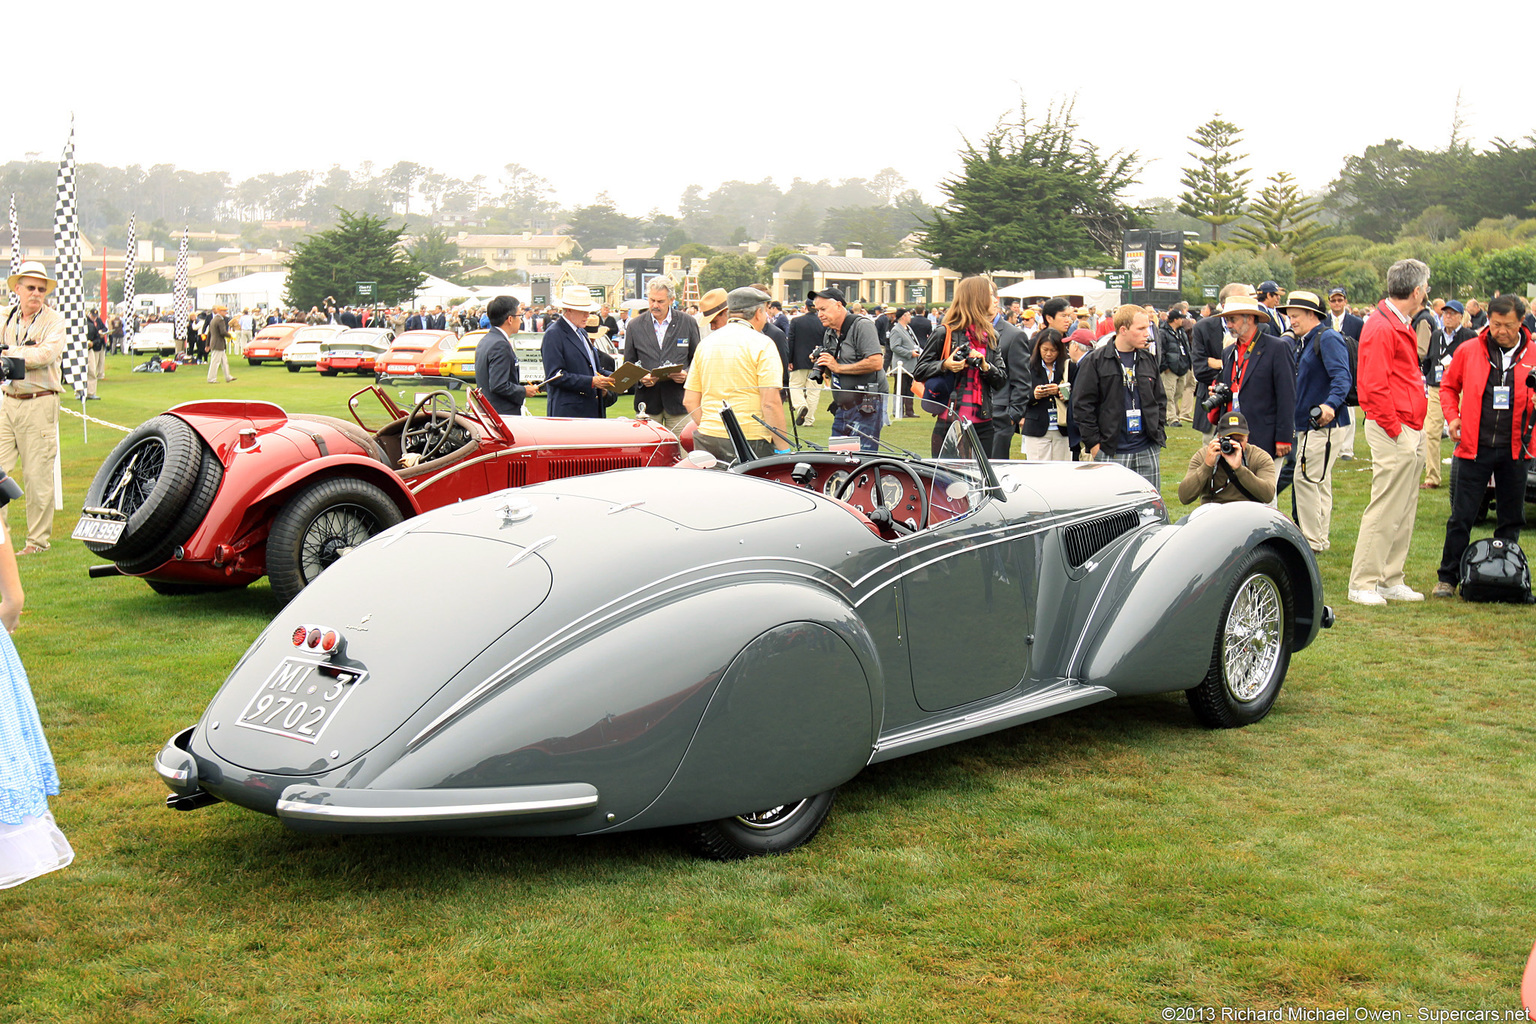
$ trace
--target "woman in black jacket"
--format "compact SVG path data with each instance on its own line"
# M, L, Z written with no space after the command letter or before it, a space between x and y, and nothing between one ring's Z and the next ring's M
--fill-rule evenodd
M977 276L963 279L958 283L953 302L945 314L942 326L931 334L914 370L914 375L920 383L936 377L944 377L952 384L947 407L938 413L932 439L932 454L936 456L955 417L972 424L981 446L980 456L990 452L993 438L993 393L1007 385L1007 375L997 349L998 336L991 323L999 307L989 279Z
M1024 437L1023 448L1028 461L1067 461L1070 457L1068 436L1070 411L1069 405L1072 364L1060 332L1047 328L1037 333L1030 359L1031 391L1025 405L1020 431Z

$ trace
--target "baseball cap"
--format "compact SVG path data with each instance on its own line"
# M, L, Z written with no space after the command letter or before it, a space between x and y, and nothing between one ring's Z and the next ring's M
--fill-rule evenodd
M1222 415L1217 425L1218 436L1228 436L1240 434L1246 437L1250 434L1248 423L1241 412L1230 411Z
M846 306L846 300L843 292L838 288L834 286L830 286L818 291L813 291L809 293L808 297L811 301L819 298L823 298L845 304Z
M1448 300L1443 308L1452 310L1460 314L1464 314L1465 308L1463 304L1457 300Z

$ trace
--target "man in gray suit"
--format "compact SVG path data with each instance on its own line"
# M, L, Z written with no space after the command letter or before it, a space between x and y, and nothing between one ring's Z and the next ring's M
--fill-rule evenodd
M658 380L649 375L642 379L633 396L637 413L643 404L647 413L674 432L681 432L691 418L682 398L687 371L700 340L700 331L697 322L682 310L674 308L671 283L664 275L650 279L647 288L648 310L630 319L625 335L624 360L647 369L681 364L685 369Z

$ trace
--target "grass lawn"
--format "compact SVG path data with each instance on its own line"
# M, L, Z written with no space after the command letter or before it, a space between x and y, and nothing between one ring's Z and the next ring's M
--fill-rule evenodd
M725 865L692 859L666 833L532 840L307 837L285 831L275 820L221 805L185 815L167 811L150 759L168 736L196 719L246 645L276 610L265 582L231 594L169 600L130 579L87 580L91 554L68 538L89 480L121 432L62 416L65 502L50 553L21 562L28 602L17 639L64 781L53 811L78 852L74 866L0 894L0 1020L9 1021L1091 1021L1223 1020L1222 1008L1388 1011L1418 1021L1419 1008L1515 1011L1521 970L1536 933L1533 810L1536 610L1441 601L1364 610L1343 600L1351 551L1370 483L1369 462L1339 463L1333 541L1320 566L1339 624L1296 658L1274 712L1256 727L1216 733L1197 727L1181 696L1117 701L868 769L845 787L822 835L793 855ZM235 363L235 384L207 385L199 367L168 375L129 374L130 358L113 356L93 416L130 427L180 401L206 397L271 399L291 410L344 415L345 397L365 382ZM1420 590L1432 586L1448 499L1444 490L1423 492L1407 578ZM1179 429L1164 454L1164 494L1170 502L1198 435ZM904 445L926 452L929 419L891 429Z

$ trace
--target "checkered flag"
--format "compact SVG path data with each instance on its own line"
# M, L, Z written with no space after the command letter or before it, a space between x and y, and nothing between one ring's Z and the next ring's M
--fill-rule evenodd
M173 300L175 320L174 335L178 341L185 340L190 311L188 291L188 239L186 225L180 244L177 258L173 291Z
M125 255L123 301L124 352L128 352L136 332L137 317L135 304L136 294L135 287L137 247L136 238L136 222L135 215L131 214L127 238Z
M9 274L14 275L22 262L18 223L15 201L15 195L13 191L10 195L9 216L9 223L11 235L10 260ZM9 301L14 302L16 297L11 296Z
M84 398L87 388L87 331L75 188L74 132L73 123L58 171L54 236L56 256L55 273L58 283L53 293L52 304L65 320L66 344L61 367L62 382L74 389L77 398Z

